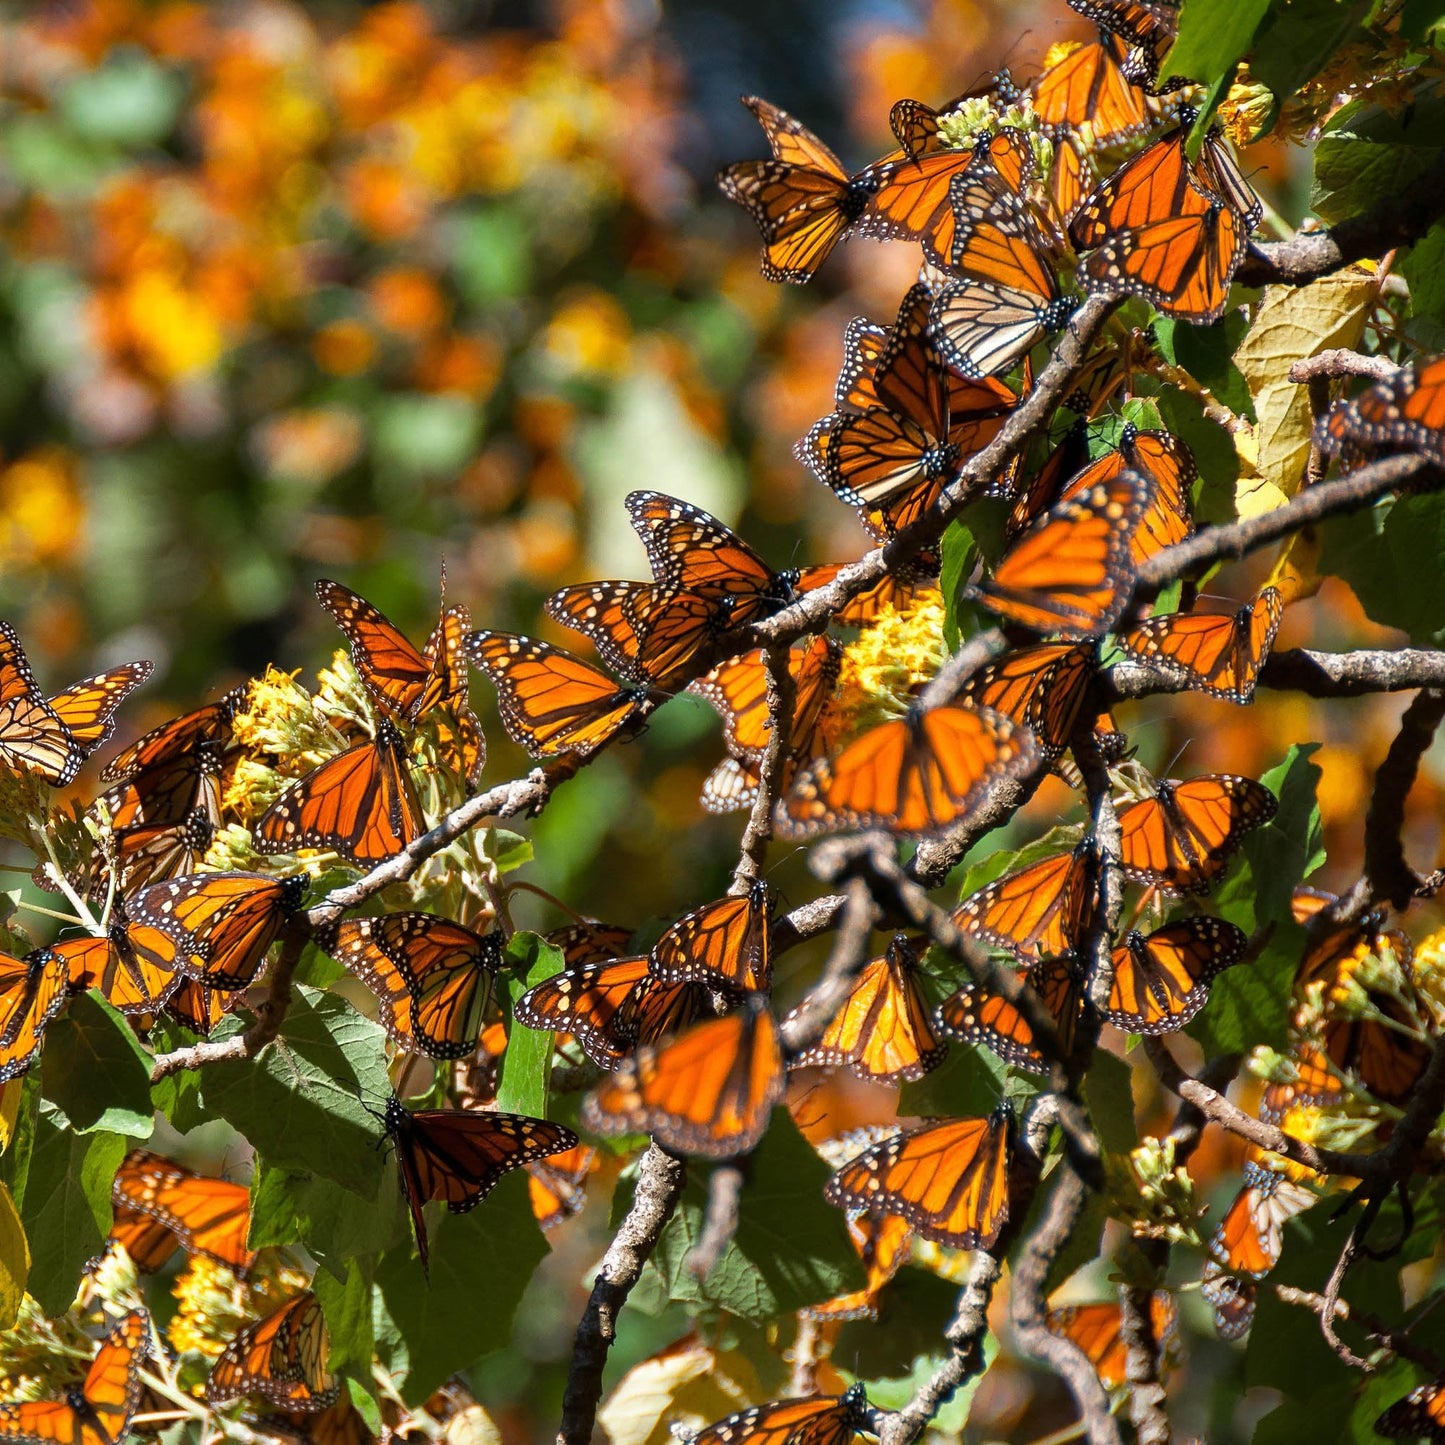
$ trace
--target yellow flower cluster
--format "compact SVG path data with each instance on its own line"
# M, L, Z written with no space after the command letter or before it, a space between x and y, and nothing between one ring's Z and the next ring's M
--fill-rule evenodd
M882 608L877 619L846 647L836 692L840 736L852 737L885 720L902 716L928 681L938 672L949 654L944 639L945 608L940 590L922 587L901 609L889 605Z

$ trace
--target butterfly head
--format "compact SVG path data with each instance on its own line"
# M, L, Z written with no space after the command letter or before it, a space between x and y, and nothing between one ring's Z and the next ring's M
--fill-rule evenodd
M867 1418L872 1408L868 1400L864 1384L860 1380L849 1387L842 1397L842 1402L847 1410L852 1421L861 1422Z

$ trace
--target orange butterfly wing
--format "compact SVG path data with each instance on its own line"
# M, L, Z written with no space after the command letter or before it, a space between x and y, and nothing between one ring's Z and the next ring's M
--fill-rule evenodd
M1122 1313L1118 1302L1105 1301L1071 1306L1047 1312L1045 1324L1050 1331L1073 1342L1088 1357L1106 1390L1126 1384L1127 1349L1122 1339ZM1163 1290L1153 1292L1150 1305L1150 1322L1154 1341L1162 1350L1177 1330L1177 1311L1172 1293Z
M1048 643L1012 650L972 675L959 696L991 709L1030 729L1049 755L1057 755L1066 746L1082 704L1087 685L1095 673L1097 657L1094 648L1087 644Z
M250 1195L247 1186L198 1175L146 1150L134 1150L125 1158L112 1183L112 1204L144 1215L171 1231L187 1253L207 1257L243 1275L255 1260L255 1253L245 1246L250 1224Z
M73 737L50 703L42 695L31 671L18 636L10 624L0 622L0 762L14 769L37 772L53 786L63 786L75 779L88 751Z
M65 961L49 949L38 949L20 959L0 952L0 1083L24 1073L40 1052L45 1029L65 1005L69 975Z
M725 897L684 915L660 937L650 953L652 975L666 983L701 983L735 992L767 992L771 983L768 889L764 883L755 882L744 895Z
M1271 792L1255 780L1235 775L1213 774L1178 782L1163 779L1158 785L1157 795L1126 806L1118 812L1122 838L1122 867L1126 878L1154 885L1174 895L1205 891L1221 877L1246 833L1272 819L1279 805Z
M819 1396L770 1402L738 1412L699 1431L692 1437L691 1445L848 1445L856 1432L866 1428L867 1402L862 1384L855 1384L841 1397Z
M1087 127L1094 143L1104 145L1136 135L1148 127L1150 119L1143 94L1125 78L1121 65L1124 55L1118 39L1101 35L1097 41L1080 45L1048 69L1034 82L1033 109L1046 126ZM1068 143L1055 140L1056 147Z
M1270 650L1285 608L1280 592L1268 585L1249 603L1232 615L1178 613L1150 618L1120 636L1119 643L1130 656L1163 669L1170 676L1205 694L1240 704L1248 703L1253 696L1260 669Z
M1047 1073L1049 1064L1035 1046L1033 1031L1025 1018L1008 1000L967 983L939 1005L934 1016L940 1035L972 1045L983 1045L1009 1065L1035 1073ZM1040 962L1027 971L1026 980L1038 993L1055 1023L1063 1051L1070 1054L1085 998L1084 977L1072 955Z
M587 1097L582 1112L583 1125L600 1134L650 1133L665 1147L684 1154L710 1158L727 1158L750 1152L761 1139L786 1086L778 1030L765 1004L754 994L736 1013L701 1023L658 1045L640 1047L631 1059Z
M305 1291L238 1333L219 1355L205 1383L207 1401L216 1405L247 1395L260 1395L275 1404L294 1411L319 1412L336 1402L342 1386L325 1368L330 1343L320 1305L311 1291Z
M825 1198L836 1206L865 1208L902 1217L924 1238L949 1247L965 1249L987 1248L995 1242L1009 1215L1008 1170L1013 1112L1005 1103L989 1117L948 1120L904 1133L866 1150L835 1173L825 1185Z
M114 716L121 703L154 672L154 664L148 661L137 661L87 678L49 698L49 705L87 756L112 735L115 729Z
M1248 937L1232 924L1210 916L1193 916L1167 925L1144 937L1134 931L1126 935L1123 945L1113 951L1114 977L1108 1005L1102 1017L1127 1032L1154 1036L1182 1028L1204 1006L1214 977L1242 960L1248 948Z
M962 902L951 915L958 926L989 943L1014 953L1022 962L1031 963L1072 952L1079 937L1087 910L1092 905L1091 850L1086 842L1070 852L1050 856L987 885Z

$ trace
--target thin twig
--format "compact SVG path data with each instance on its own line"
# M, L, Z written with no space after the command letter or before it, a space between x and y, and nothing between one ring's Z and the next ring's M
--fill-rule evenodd
M1445 650L1403 648L1396 650L1361 650L1339 653L1304 650L1289 650L1271 655L1260 670L1259 685L1270 689L1295 691L1317 698L1350 697L1386 692L1445 687ZM1097 679L1106 703L1189 690L1187 678L1130 658L1102 670Z
M1335 1318L1357 1323L1391 1352L1418 1365L1434 1378L1445 1373L1445 1365L1435 1353L1415 1342L1407 1331L1394 1330L1372 1313L1355 1309L1347 1301L1337 1298L1334 1303ZM1271 1288L1282 1302L1307 1309L1321 1316L1328 1305L1324 1295L1284 1284L1272 1283Z
M1375 898L1388 901L1398 911L1407 907L1423 880L1410 866L1405 856L1402 837L1407 799L1416 779L1420 760L1431 745L1445 713L1445 691L1427 690L1420 692L1402 715L1398 732L1376 774L1364 828L1365 873Z
M1368 1372L1372 1369L1369 1362L1354 1353L1339 1337L1335 1327L1341 1290L1344 1278L1358 1250L1360 1242L1375 1217L1376 1207L1368 1205L1353 1225L1327 1281L1318 1318L1321 1334L1330 1348L1348 1367Z
M695 1279L704 1280L710 1275L735 1235L739 1220L739 1210L744 1179L743 1166L735 1161L722 1161L714 1167L709 1178L708 1195L702 1231L687 1257L687 1269Z
M617 1318L675 1208L686 1180L686 1164L652 1143L639 1162L633 1202L604 1255L576 1333L565 1389L557 1445L590 1445L607 1357L616 1335Z
M1332 348L1296 361L1290 366L1287 379L1298 384L1306 384L1317 379L1364 378L1380 381L1391 381L1401 374L1402 368L1385 357L1367 355L1345 348Z
M780 1032L786 1049L794 1056L816 1045L832 1020L844 1005L856 979L870 958L869 940L879 913L866 882L860 878L849 879L840 898L838 934L820 979L781 1023Z

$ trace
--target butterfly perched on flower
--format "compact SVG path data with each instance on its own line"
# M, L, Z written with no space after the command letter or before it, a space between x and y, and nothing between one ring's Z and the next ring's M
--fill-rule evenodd
M304 874L284 877L236 871L195 874L150 885L127 900L127 939L141 959L213 989L240 990L252 984L269 949L300 905L308 883Z
M120 1319L103 1340L81 1384L62 1400L29 1400L0 1404L0 1440L39 1442L43 1445L117 1445L129 1431L143 1392L140 1371L150 1348L150 1321L145 1309L134 1309Z
M1026 965L1073 952L1094 899L1092 846L1086 841L1069 852L1050 855L984 886L962 901L952 914L953 921L962 929L997 947L1007 949Z
M248 1186L200 1175L149 1151L137 1149L126 1155L112 1182L111 1197L114 1207L141 1214L167 1229L188 1254L207 1257L244 1276L255 1259L255 1252L246 1247L250 1223L250 1192Z
M696 1024L656 1044L642 1046L584 1100L581 1118L585 1127L602 1135L649 1133L663 1146L678 1153L708 1158L727 1158L751 1152L766 1131L774 1105L783 1097L785 1078L778 1029L763 999L754 993L730 1015Z
M52 949L40 948L20 958L0 952L0 1083L24 1073L40 1052L45 1031L66 1004L69 976L67 965Z
M769 991L772 976L769 919L769 893L765 883L755 880L744 893L728 896L691 911L669 927L654 945L649 958L652 974L664 983L700 983L737 993Z
M514 1016L526 1026L571 1035L597 1066L609 1070L617 1068L639 1044L652 1044L713 1013L714 987L705 983L664 983L653 973L648 955L637 955L572 966L535 985L514 1004Z
M852 1385L842 1396L815 1396L775 1401L745 1409L704 1428L691 1437L691 1445L849 1445L855 1434L868 1428L868 1404L863 1384Z
M291 784L254 825L253 836L258 853L293 853L302 849L327 850L366 870L393 857L423 833L424 820L408 770L406 749L400 731L383 716L377 719L375 737L357 743L321 764Z
M1040 633L1056 633L1075 638L1098 636L1110 629L1130 600L1134 577L1132 550L1134 536L1155 498L1155 483L1146 474L1126 469L1062 501L1037 518L1015 541L986 579L965 589L965 594L998 615Z
M823 1193L828 1202L846 1208L860 1207L903 1217L921 1237L955 1249L989 1248L997 1239L1009 1216L1009 1163L1013 1125L1012 1108L1005 1102L987 1118L950 1119L910 1129L864 1151L829 1177Z
M342 920L317 941L375 993L388 1037L399 1046L434 1058L461 1059L475 1051L501 957L500 934L480 935L449 920L424 912L396 912L380 916Z
M1248 237L1260 219L1260 205L1221 141L1209 139L1197 163L1190 163L1186 149L1189 121L1137 154L1095 188L1078 209L1069 226L1076 252L1088 252L1077 275L1085 291L1141 296L1164 313L1197 324L1210 324L1223 314L1233 276L1245 254Z
M422 1207L429 1199L444 1202L452 1213L465 1213L479 1204L506 1173L529 1162L576 1148L580 1142L575 1134L561 1125L519 1114L479 1110L408 1110L394 1094L387 1102L384 1120L387 1133L395 1147L403 1192L410 1210L423 1269L429 1265L429 1241Z
M74 780L88 752L76 739L37 685L16 631L8 623L0 622L0 762L12 769L33 772L54 786L63 786Z
M1162 670L1167 676L1205 694L1242 705L1251 701L1261 668L1271 648L1285 608L1277 588L1268 586L1233 614L1175 613L1151 617L1118 636L1119 644L1129 656Z
M249 1395L262 1397L290 1411L318 1412L332 1405L341 1393L341 1382L324 1368L331 1344L317 1296L307 1289L240 1331L226 1346L213 1365L205 1385L206 1399L214 1405Z
M591 753L643 713L649 692L641 685L622 685L565 651L527 637L491 631L471 632L465 643L466 656L495 684L500 715L508 735L536 757Z
M1119 37L1105 30L1093 41L1071 47L1036 79L1032 87L1033 110L1046 127L1086 129L1095 145L1106 146L1140 133L1148 127L1150 118L1144 95L1123 73L1128 51Z
M990 709L961 704L923 711L914 707L905 717L873 727L833 757L818 760L799 773L781 807L779 823L783 836L801 837L842 828L883 828L902 835L924 835L945 828L977 806L997 782L1028 775L1042 759L1032 733Z
M817 1066L843 1066L859 1077L888 1084L918 1079L942 1062L947 1050L935 1038L928 1010L918 989L917 973L928 942L895 935L883 957L872 960L858 975L842 1007L817 1044L790 1060L791 1067Z
M1122 838L1121 866L1127 879L1152 885L1171 895L1207 891L1221 876L1247 833L1273 819L1279 805L1273 794L1258 781L1237 775L1209 774L1182 781L1160 780L1154 796L1127 805L1117 812Z
M1077 1304L1047 1311L1045 1318L1046 1329L1069 1340L1086 1355L1106 1389L1114 1389L1126 1384L1127 1348L1122 1337L1122 1312L1118 1301L1102 1301L1094 1303ZM1177 1311L1173 1293L1157 1289L1150 1297L1150 1329L1155 1344L1163 1354L1177 1331Z

